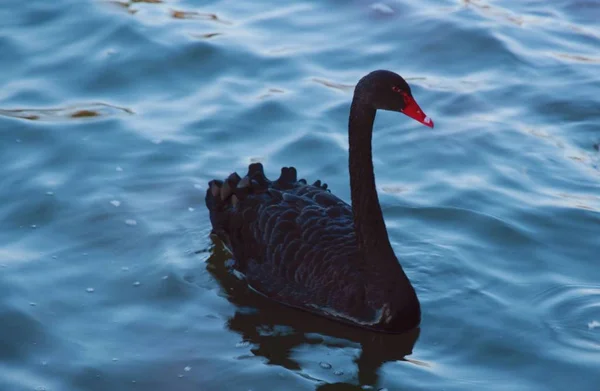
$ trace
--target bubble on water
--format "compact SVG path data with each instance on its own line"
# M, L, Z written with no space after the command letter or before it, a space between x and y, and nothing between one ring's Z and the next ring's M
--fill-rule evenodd
M52 259L57 259L58 258L55 254L54 256L53 254Z
M190 207L189 206L188 211L193 212L195 209L196 208Z
M191 367L190 366L186 366L184 369L184 371L188 372L191 371Z
M133 219L127 219L126 221L125 219L125 224L132 226L133 226L137 225L137 221Z
M113 363L114 362L117 362L118 360L118 358L112 358Z
M123 168L119 166L117 166L116 169L117 172L122 172L123 170Z
M183 378L185 376L182 374L178 374L179 379L180 378Z
M166 280L170 277L167 275L166 275L162 277L162 280Z
M344 373L344 372L340 370L336 370L335 372L334 370L334 375L339 376L343 375Z
M37 306L37 303L33 302L30 302L29 305L33 307Z
M47 361L43 361L40 363L44 366L47 366L48 362Z
M319 364L321 368L326 369L331 369L332 367L332 365L326 362L320 362Z
M54 192L52 191L47 191L45 194L49 196L53 196L54 194Z
M588 323L588 329L592 330L593 329L600 327L600 322L593 320L593 321Z
M90 287L89 287L85 290L89 293L93 293L95 290L94 288Z
M121 267L121 270L124 271L128 271L130 270L129 267L125 266Z
M33 224L32 226L31 224L31 228L35 229L36 227L37 229L37 225Z
M152 144L153 143L157 145L162 143L163 141L163 140L159 138L156 138L152 140Z
M194 188L199 189L197 190L201 190L203 189L202 185L198 184L194 184Z
M135 281L133 284L134 287L137 287L141 285L142 284L138 281Z
M117 200L113 200L109 202L111 203L109 204L111 204L116 207L119 207L121 203L121 202Z

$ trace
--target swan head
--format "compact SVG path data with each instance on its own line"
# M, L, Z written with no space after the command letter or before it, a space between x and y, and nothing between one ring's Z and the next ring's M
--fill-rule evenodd
M417 103L412 94L409 84L399 75L393 72L385 70L376 70L363 77L356 86L355 93L359 95L360 99L363 103L371 106L376 109L400 112L429 127L433 128L434 124L430 117L426 115Z

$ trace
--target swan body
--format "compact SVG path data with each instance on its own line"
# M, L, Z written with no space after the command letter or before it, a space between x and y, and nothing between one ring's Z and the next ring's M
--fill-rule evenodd
M261 163L252 163L243 177L234 172L224 180L210 180L205 200L210 216L213 233L219 237L231 252L234 262L233 268L244 276L249 286L259 293L283 304L318 314L334 320L377 331L395 333L407 331L419 325L421 314L419 301L415 291L394 253L389 241L375 186L371 149L372 128L377 109L399 111L433 128L431 120L421 111L404 79L393 72L380 70L372 72L361 79L355 89L349 120L349 160L352 206L337 197L319 180L309 185L305 179L298 180L295 167L283 167L279 179L270 180L266 177Z

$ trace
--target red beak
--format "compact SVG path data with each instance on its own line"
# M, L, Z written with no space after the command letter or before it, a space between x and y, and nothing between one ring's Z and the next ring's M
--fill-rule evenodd
M427 126L433 128L434 124L430 117L427 116L421 109L412 96L406 95L405 98L405 106L402 112L406 115Z

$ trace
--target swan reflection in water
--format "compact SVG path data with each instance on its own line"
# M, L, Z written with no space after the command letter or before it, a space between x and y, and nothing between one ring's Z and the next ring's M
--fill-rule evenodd
M303 369L292 357L293 350L304 345L320 345L332 348L342 348L360 346L360 354L354 360L357 366L357 374L358 386L346 383L320 384L316 390L340 391L345 390L362 390L361 385L375 386L378 382L378 372L385 363L397 361L409 361L404 357L411 354L421 329L417 328L402 334L387 334L374 332L343 324L303 311L291 308L272 301L251 290L245 283L233 274L226 265L231 259L231 255L215 235L210 235L213 242L207 262L207 270L217 281L226 294L226 298L238 308L235 313L227 322L227 328L242 335L243 340L255 346L250 350L254 355L264 357L269 364L281 366L290 370L297 371Z

